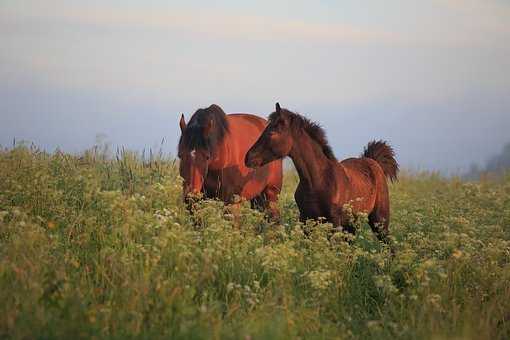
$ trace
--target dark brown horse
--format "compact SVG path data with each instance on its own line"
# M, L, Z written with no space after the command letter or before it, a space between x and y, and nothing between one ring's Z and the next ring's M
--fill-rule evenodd
M279 215L277 203L282 184L282 160L271 161L259 168L253 169L246 167L244 160L247 151L260 135L267 123L265 119L251 114L227 114L217 105L213 104L207 108L197 110L186 125L183 114L180 121L181 135L178 148L178 156L180 160L180 175L184 179L183 192L185 200L191 194L202 194L208 198L218 198L229 204L235 203L233 199L236 195L251 202L253 207L268 210L269 215L274 219L278 219Z
M259 167L275 160L288 156L292 159L299 175L300 181L295 193L295 197L300 213L300 220L324 218L336 227L341 226L343 230L354 233L351 213L345 210L346 204L350 205L353 213L363 212L368 214L369 224L380 240L386 240L390 218L390 205L388 191L387 178L393 181L397 178L398 167L392 148L383 141L370 142L360 158L349 158L338 163L327 141L324 131L320 126L297 114L281 108L277 102L275 112L270 115L268 125L258 140L247 153L245 161L249 167Z

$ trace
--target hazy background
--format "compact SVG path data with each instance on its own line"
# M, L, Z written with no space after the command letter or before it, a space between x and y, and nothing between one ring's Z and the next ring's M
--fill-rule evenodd
M30 140L50 151L56 148L77 152L94 144L97 134L105 134L109 142L138 150L157 145L165 138L167 151L175 154L179 113L184 112L187 117L198 108L217 102L228 112L251 112L267 116L277 100L285 107L305 114L323 125L339 158L359 154L369 140L382 138L390 141L397 151L399 160L404 167L457 172L467 170L472 162L482 163L501 150L510 137L510 2L505 0L297 1L126 1L78 1L2 0L0 4L0 145L9 146L14 138Z

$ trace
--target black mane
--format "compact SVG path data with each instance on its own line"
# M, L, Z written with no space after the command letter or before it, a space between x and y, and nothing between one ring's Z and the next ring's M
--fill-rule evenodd
M290 123L290 128L295 131L303 130L307 132L309 136L319 144L326 157L331 160L337 160L331 148L327 139L326 134L323 128L318 124L301 115L288 110L282 108L281 113L273 112L269 117L270 121L274 120L278 118L280 114L286 115L289 119Z
M225 113L220 106L213 104L206 108L199 109L193 114L180 138L179 144L179 148L184 147L189 150L194 149L204 149L212 151L218 143L222 141L229 129L227 118ZM208 125L211 120L213 122L212 129L206 137L204 134L204 130Z

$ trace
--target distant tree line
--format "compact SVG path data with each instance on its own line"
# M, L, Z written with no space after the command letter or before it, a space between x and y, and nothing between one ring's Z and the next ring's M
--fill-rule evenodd
M484 167L480 167L480 166L476 164L472 164L469 171L465 176L466 178L473 179L478 179L481 175L485 174L491 176L498 176L502 175L508 171L510 171L510 142L504 146L502 151L498 154L493 156L489 159Z

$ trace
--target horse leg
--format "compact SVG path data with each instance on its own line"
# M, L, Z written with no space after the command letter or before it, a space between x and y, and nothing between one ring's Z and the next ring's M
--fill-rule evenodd
M257 210L265 212L268 219L276 223L280 222L280 216L277 202L278 198L279 191L276 189L269 186L264 189L260 195L255 197L250 201L252 209L257 209Z
M260 211L264 211L266 207L265 198L263 195L263 194L260 195L255 197L250 200L250 203L251 209L259 210Z
M348 244L351 245L353 244L355 235L356 233L356 229L350 222L346 222L341 225L342 231L347 239Z
M280 192L279 188L275 187L269 184L263 191L263 195L265 203L265 208L269 217L272 222L279 223L280 221L280 214L278 206L278 196Z
M378 202L378 203L372 212L368 216L368 222L372 230L376 235L379 240L385 242L383 243L389 244L388 233L389 235L389 221L390 217L389 206L388 202Z
M389 209L389 200L388 203L376 207L368 216L369 220L369 224L372 230L377 236L379 240L383 242L388 246L390 251L391 257L394 257L396 252L394 246L392 245L388 236L389 234L389 220L390 216Z
M282 187L283 177L282 166L282 162L273 162L269 164L269 175L267 179L267 183L265 188L262 193L266 203L265 209L267 215L272 222L276 223L280 223L280 214L278 206L278 197L280 193Z
M352 224L349 219L343 215L340 209L335 209L335 211L333 211L329 220L333 225L333 232L338 231L340 231L346 234L350 234L354 236L356 231L355 227ZM353 241L350 237L347 243L352 244Z
M240 217L241 203L239 202L235 202L233 203L228 205L227 207L228 211L232 214L233 218L233 224L235 228L239 229L240 227Z

